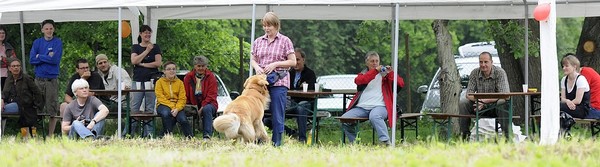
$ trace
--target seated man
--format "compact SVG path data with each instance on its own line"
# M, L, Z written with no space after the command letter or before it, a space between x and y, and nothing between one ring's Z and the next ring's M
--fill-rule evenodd
M580 70L580 75L584 76L586 79L589 85L590 103L590 108L589 112L585 118L588 119L600 119L600 74L597 73L593 68L589 67L581 67ZM566 57L570 55L575 55L572 53L568 53L564 56Z
M479 56L479 68L474 69L469 76L469 82L467 88L466 97L461 99L459 103L459 112L464 115L475 114L476 109L482 110L489 104L505 102L505 99L478 99L479 103L475 103L475 97L467 95L470 93L483 93L506 92L510 92L509 85L506 73L502 68L493 65L492 55L488 52L482 52ZM459 123L463 139L467 140L470 133L469 129L471 122L471 118L460 118ZM490 111L483 114L492 117L506 118L501 120L500 123L501 127L508 127L508 113L500 111L494 113ZM504 133L507 138L509 137L509 133Z
M131 79L127 71L115 65L112 65L108 58L105 54L100 54L95 57L96 63L97 72L102 79L105 90L118 90L119 83L118 80L118 71L121 71L121 83L122 89L129 90L131 87ZM118 96L114 95L107 99L100 98L104 104L110 107L110 111L114 112L118 112L117 107ZM126 102L126 98L123 94L122 98L122 102Z
M387 118L392 118L393 112L393 86L404 87L404 81L399 75L396 83L394 83L394 75L397 75L389 65L385 67L381 65L379 56L376 52L372 51L366 54L365 61L367 68L357 75L354 81L357 86L357 92L351 100L348 111L341 116L343 118L368 118L378 135L378 138L381 143L387 145L391 144L385 119L388 119L388 125L392 125L393 120ZM343 123L342 125L345 133L351 143L353 143L356 137L355 123Z
M82 139L90 138L94 139L99 136L102 132L105 121L104 120L108 114L109 110L99 99L94 96L91 96L89 90L89 85L87 81L83 79L77 79L72 83L71 88L76 99L74 100L65 107L65 112L63 116L62 129L64 135L67 131L70 138L75 139L77 134Z
M198 116L202 119L203 135L203 140L209 140L213 133L213 119L216 115L217 110L218 106L217 97L218 85L216 77L208 68L209 64L209 60L204 56L195 56L192 61L193 69L185 75L184 80L184 85L187 99L186 103L189 104L196 105L198 108Z
M315 90L314 85L316 82L316 76L313 70L312 70L305 65L305 53L301 48L296 48L294 52L296 56L296 66L290 70L290 90L302 90L305 82L308 86L308 90ZM307 130L307 117L309 113L308 109L312 110L312 105L314 100L306 98L292 98L289 103L294 103L297 105L291 104L292 107L286 110L286 114L294 114L301 115L296 118L298 129L297 133L299 142L306 142L307 138L306 134ZM296 133L291 129L286 126L284 127L286 134L293 135ZM271 125L268 122L267 126Z
M76 73L73 74L69 81L67 85L67 89L65 92L64 101L60 106L60 116L63 116L63 114L67 105L73 101L74 94L72 89L71 91L71 86L74 81L78 79L82 79L86 80L89 85L89 89L101 89L103 90L105 88L102 79L99 74L98 74L94 72L90 72L88 61L85 59L78 59L76 62ZM89 92L90 97L91 96L95 95L94 94L93 92ZM63 131L63 135L65 135L65 131Z

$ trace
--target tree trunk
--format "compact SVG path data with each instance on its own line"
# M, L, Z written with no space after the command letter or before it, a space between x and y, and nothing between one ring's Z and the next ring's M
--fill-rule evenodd
M513 40L523 40L523 38L518 39L523 36L523 32L512 32L500 29L492 28L492 34L496 43L496 48L498 49L498 53L502 68L506 71L511 92L517 92L522 91L522 84L524 84L524 69L529 67L529 79L528 86L539 88L541 83L541 66L539 56L530 54L529 57L529 64L525 66L524 53L518 53L514 48L522 48L525 46L514 46L522 44ZM518 115L524 118L525 115L524 104L525 106L524 97L513 97L513 115ZM529 25L531 34L529 36L530 45L538 45L539 39L539 31L538 24L534 21L531 20ZM499 20L500 27L511 27L511 24L516 24L523 25L523 20ZM518 125L523 123L523 119L519 119L515 120L515 124ZM530 52L538 53L538 52L530 49ZM506 36L516 37L516 39L511 38ZM504 34L506 33L517 33L515 34ZM516 60L515 57L521 57ZM531 112L532 107L530 107Z
M576 54L580 61L582 66L586 66L594 68L596 71L600 71L600 51L599 47L600 37L600 17L586 17L583 24L581 33L577 47L577 51ZM584 45L588 45L587 49L584 49ZM561 56L563 55L558 55Z
M437 59L441 67L440 75L439 79L440 89L440 98L441 108L444 113L459 114L458 105L460 97L461 90L460 79L457 68L452 51L453 48L451 35L448 30L448 20L434 20L432 26L436 36L437 47L438 51L437 50L438 55ZM453 132L459 132L459 124L453 124ZM453 122L458 122L458 120L454 118Z

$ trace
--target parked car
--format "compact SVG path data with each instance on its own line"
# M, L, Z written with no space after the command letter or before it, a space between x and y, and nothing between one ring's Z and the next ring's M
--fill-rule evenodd
M338 90L356 90L357 87L353 80L358 76L355 74L344 74L342 75L331 75L319 76L317 79L317 83L319 83L324 91L328 89L333 91ZM317 107L319 111L342 112L343 104L343 94L336 94L331 96L323 97L319 97ZM348 98L354 96L350 94L346 100L346 105L349 105L351 98Z
M220 78L218 74L214 73L213 73L216 77L218 86L218 90L217 101L219 106L218 107L217 112L220 113L226 108L229 103L231 103L232 99L231 97L233 96L240 95L237 92L230 94L228 90L221 79ZM177 73L177 77L183 81L183 80L185 76L189 71L190 70L179 70Z
M461 98L465 96L466 88L468 84L469 74L475 69L479 67L479 54L484 51L490 52L492 55L492 60L495 66L501 66L500 61L497 54L497 51L494 47L495 44L492 42L480 42L476 43L472 43L464 45L458 48L461 55L455 57L455 60L461 81L462 90L460 96ZM435 112L441 112L439 78L441 68L438 68L429 85L423 85L419 86L417 92L422 93L426 95L421 108L420 113Z

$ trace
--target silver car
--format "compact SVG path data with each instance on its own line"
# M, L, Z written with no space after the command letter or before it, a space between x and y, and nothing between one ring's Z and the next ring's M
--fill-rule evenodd
M464 45L459 48L459 52L462 56L457 56L455 60L461 81L462 89L460 97L465 97L466 88L468 84L469 74L475 69L479 67L479 54L483 51L489 51L492 55L492 60L495 66L501 67L500 61L497 55L497 51L494 47L494 42L479 42L477 43L472 43ZM418 87L417 92L425 94L426 93L425 99L423 103L421 108L420 113L425 113L432 112L437 113L441 112L439 80L439 77L441 68L438 69L431 81L429 85L422 85Z

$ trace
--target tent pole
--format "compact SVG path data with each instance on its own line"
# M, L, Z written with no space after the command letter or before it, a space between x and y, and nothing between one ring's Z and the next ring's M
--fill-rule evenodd
M397 3L395 4L394 15L394 25L394 29L393 36L394 40L393 51L393 63L394 73L398 73L397 69L398 65L398 46L399 18L399 4ZM391 143L392 147L395 147L396 122L397 114L397 109L395 106L397 105L397 88L396 84L398 79L398 75L394 74L393 85L392 83L393 93L393 99L392 104L394 107L392 107L392 139Z
M23 12L21 11L19 12L20 26L21 44L21 51L22 59L20 60L24 61L26 60L25 57L25 49L24 32L24 21ZM28 63L22 63L22 70L25 71Z
M118 67L122 69L122 24L122 9L120 6L118 9L118 61ZM121 116L122 116L122 87L123 84L117 84L117 88L118 92L117 96L118 100L118 111L118 130L117 134L121 139L122 137L122 127L121 120L122 120ZM123 70L117 70L117 81L118 83L122 83L122 77L121 79L122 74L121 71Z
M528 75L529 60L528 45L528 30L529 32L528 25L528 17L529 17L527 0L523 0L524 4L525 15L524 18L524 60L525 58L524 65L524 84L528 84L529 80ZM529 137L529 114L530 116L529 96L525 96L525 102L524 100L525 106L525 135ZM527 90L522 90L525 91Z
M252 13L251 34L250 41L251 45L251 49L254 48L252 47L254 43L253 44L255 37L255 31L256 13L256 4L253 4L252 7ZM253 68L250 62L252 61L253 57L254 56L250 55L249 70L249 76L252 76L253 74Z

